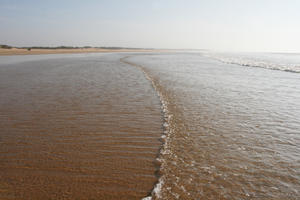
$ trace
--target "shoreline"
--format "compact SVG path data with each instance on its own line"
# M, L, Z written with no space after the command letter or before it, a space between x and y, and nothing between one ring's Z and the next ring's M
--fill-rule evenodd
M31 49L30 51L26 49L20 49L16 48L8 49L4 49L0 48L0 56L4 56L23 55L33 55L52 54L65 54L84 53L102 53L121 52L167 52L171 50L155 49L125 49L127 48L121 49L114 49L94 48L88 48L68 49Z

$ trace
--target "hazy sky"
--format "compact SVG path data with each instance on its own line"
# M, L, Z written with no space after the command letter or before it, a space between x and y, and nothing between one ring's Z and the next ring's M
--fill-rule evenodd
M0 0L0 43L19 46L49 46L66 45L81 46L85 45L100 46L113 46L159 48L189 48L238 51L279 51L300 52L300 0Z

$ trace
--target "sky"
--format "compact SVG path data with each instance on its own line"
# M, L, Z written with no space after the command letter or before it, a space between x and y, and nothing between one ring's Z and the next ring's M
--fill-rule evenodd
M300 52L300 0L295 0L0 0L0 44L6 44L16 46L57 46L61 45L72 46L110 46L144 48L193 49L205 49L226 51Z

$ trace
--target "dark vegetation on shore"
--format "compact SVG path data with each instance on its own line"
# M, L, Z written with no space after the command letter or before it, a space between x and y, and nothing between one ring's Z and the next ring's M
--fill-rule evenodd
M119 47L99 47L85 46L79 47L75 46L57 46L53 47L43 46L38 46L20 47L15 47L7 45L1 44L0 43L0 48L5 49L10 49L14 48L21 49L49 49L53 50L58 49L87 49L91 48L102 49L110 49L114 50L123 49L142 50L148 49L147 50L152 49L150 48L137 48Z
M14 48L8 45L4 45L0 44L0 48L7 49L9 49Z

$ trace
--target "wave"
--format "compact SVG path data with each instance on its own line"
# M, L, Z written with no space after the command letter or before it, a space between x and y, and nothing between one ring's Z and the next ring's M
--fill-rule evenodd
M126 56L128 57L121 58L120 61L126 64L128 64L137 68L143 72L146 78L150 81L160 100L163 115L164 123L163 122L164 131L162 136L163 144L162 148L161 148L159 157L157 159L160 163L160 173L161 175L158 180L151 193L151 196L146 197L141 200L145 200L160 199L162 198L161 194L163 185L165 184L165 179L166 179L164 170L166 169L166 159L163 158L164 155L169 154L170 154L170 137L173 131L170 124L172 123L172 117L173 117L170 113L168 107L168 100L167 100L162 87L159 84L158 80L151 76L149 72L143 67L140 65L127 61L127 59L131 56Z
M267 69L285 71L289 72L300 73L300 55L296 54L277 54L273 53L249 54L241 54L235 53L237 54L223 53L203 53L204 56L207 57L220 61L227 64L236 64L241 66L252 67L258 67Z
M183 122L183 113L178 109L177 105L173 103L174 94L169 90L162 86L159 77L157 77L153 74L147 68L135 63L131 62L126 59L130 56L121 59L121 62L131 65L137 68L143 72L146 78L150 81L160 100L161 104L163 119L163 133L161 137L163 141L163 144L160 150L157 160L160 164L159 175L158 181L154 187L152 191L150 196L143 198L143 200L170 199L179 199L180 195L177 192L183 190L188 196L189 194L183 186L179 186L178 183L180 179L179 175L181 170L186 166L184 159L178 155L178 151L181 151L179 143L184 143L188 140L189 145L191 143L190 138L185 134L188 134L186 128L187 128Z

